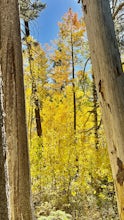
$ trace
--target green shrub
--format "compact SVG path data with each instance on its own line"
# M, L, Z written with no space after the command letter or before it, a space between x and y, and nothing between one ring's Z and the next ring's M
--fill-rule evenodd
M71 215L64 212L65 211L58 210L56 211L51 211L49 216L48 217L42 216L39 218L37 219L40 220L72 220L72 216Z

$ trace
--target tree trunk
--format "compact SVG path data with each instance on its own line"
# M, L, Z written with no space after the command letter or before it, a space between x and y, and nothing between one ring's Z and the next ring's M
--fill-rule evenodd
M8 214L8 210L7 195L6 189L7 187L7 177L6 156L6 152L5 137L4 124L3 117L2 100L2 82L0 78L0 218L0 219L4 220L8 220L9 218ZM0 71L0 76L1 78L1 69Z
M74 126L73 124L74 128L74 132L76 133L77 120L76 109L76 98L75 85L75 81L74 83L75 77L75 70L74 55L74 49L72 35L72 29L71 32L71 55L72 69L72 77L73 83L72 81L73 93L73 116Z
M30 196L30 181L29 164L29 160L27 140L26 122L25 115L25 101L24 94L23 71L21 48L20 27L18 9L18 0L0 0L1 5L0 9L1 15L1 36L2 58L1 62L2 70L3 90L4 98L3 97L5 116L5 122L6 142L8 150L7 154L7 158L9 178L9 184L10 190L9 194L10 214L10 220L32 220L32 214Z
M97 114L98 103L97 98L98 100L97 96L97 92L94 78L94 75L92 75L93 80L92 84L93 82L92 88L93 86L93 107L94 121L94 131L95 145L96 150L98 150L99 146L99 142L98 127L99 127L98 124L98 112Z
M40 138L42 135L42 128L41 123L40 108L39 100L36 94L37 92L37 88L35 80L33 76L32 66L31 64L32 60L31 49L31 44L30 44L26 41L27 45L28 53L29 57L28 59L30 68L30 72L32 79L32 91L34 98L35 112L35 116L36 126L37 134ZM24 21L25 29L25 31L26 39L30 36L29 22L28 21Z
M1 11L0 14L0 219L7 220L9 219L8 212L7 194L6 187L7 189L7 178L6 155L5 135L4 119L3 106L3 98L2 87L1 70ZM0 9L1 7L1 0L0 2Z
M124 75L122 71L121 63L114 30L114 27L110 10L109 0L83 0L82 2L86 25L87 29L92 61L93 69L97 91L99 97L99 101L102 111L103 116L103 120L108 144L108 148L115 186L116 190L119 214L121 220L124 220Z
M29 37L30 33L29 26L29 22L28 21L24 21L25 31L26 38L27 37Z

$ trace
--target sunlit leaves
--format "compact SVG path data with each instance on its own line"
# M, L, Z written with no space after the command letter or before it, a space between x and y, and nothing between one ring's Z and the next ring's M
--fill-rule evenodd
M104 135L103 127L101 125L98 132L99 138L99 149L96 149L95 145L93 103L92 81L91 72L89 75L90 65L84 72L85 61L88 55L88 52L83 53L81 49L85 43L85 49L88 48L85 37L85 27L81 20L79 20L76 14L70 9L59 25L60 29L58 38L55 47L49 55L45 53L41 46L31 38L27 39L31 46L30 50L31 51L25 50L24 54L25 68L25 85L27 104L27 113L30 123L28 123L30 146L30 153L32 181L32 185L34 200L36 200L37 194L40 202L48 202L53 208L67 210L71 213L78 212L78 214L81 218L81 213L85 212L85 215L88 216L88 207L96 205L99 210L102 206L101 203L107 203L111 198L106 194L110 192L113 186L111 173ZM40 113L42 120L42 137L37 137L36 132L36 128L34 122L34 114L31 109L33 105L32 98L32 79L37 84L37 95L41 103ZM76 114L77 118L76 131L74 130L73 123L73 95L75 91L76 105ZM75 70L75 78L72 77L72 47L74 58L73 62ZM101 118L99 108L98 111L98 123L100 123ZM30 51L30 64L28 64L28 55ZM50 65L48 68L48 62ZM91 220L91 214L89 218Z

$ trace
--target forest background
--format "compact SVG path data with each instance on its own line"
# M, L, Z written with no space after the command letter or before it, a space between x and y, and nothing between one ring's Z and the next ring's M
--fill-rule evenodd
M111 171L102 121L91 65L85 24L83 18L78 16L70 7L58 24L59 29L56 39L50 44L42 45L30 34L23 36L23 51L25 86L27 120L31 171L32 193L35 211L36 215L38 219L76 219L80 220L87 219L118 219L117 207ZM123 26L119 19L117 14L115 21L116 33L123 61ZM28 20L29 24L33 22Z

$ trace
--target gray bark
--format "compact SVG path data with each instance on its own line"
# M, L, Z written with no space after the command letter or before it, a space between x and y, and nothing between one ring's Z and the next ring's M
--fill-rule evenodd
M87 29L89 43L90 47L93 69L97 91L99 98L99 102L102 110L103 120L104 125L106 134L110 159L115 186L117 197L118 207L120 219L124 220L124 74L122 70L119 52L116 40L114 28L109 4L109 0L82 0L85 21Z

